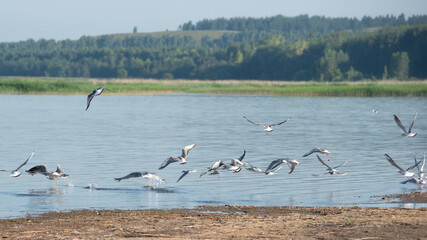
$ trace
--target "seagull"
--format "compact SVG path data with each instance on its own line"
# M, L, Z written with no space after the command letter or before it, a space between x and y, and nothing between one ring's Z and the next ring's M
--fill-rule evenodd
M182 152L181 156L177 157L172 157L172 156L167 159L163 162L159 168L159 170L164 168L168 166L169 164L180 161L181 164L185 164L187 163L186 159L188 155L189 151L195 147L196 147L196 144L193 144L186 146L183 148L182 147Z
M117 178L115 178L113 179L119 182L122 180L128 179L131 178L138 178L142 177L146 179L148 184L154 183L156 185L163 183L165 183L165 180L161 178L160 177L158 174L150 172L145 171L143 172L133 172L123 177Z
M247 164L246 162L242 162L243 158L245 157L246 151L245 149L243 153L238 159L232 158L232 159L231 163L228 165L223 165L223 167L230 171L236 173L240 172L242 168L239 166L243 166Z
M418 162L417 163L416 156L414 156L414 160L416 165L418 169L418 178L414 177L413 177L402 182L400 183L405 184L409 182L418 184L422 185L427 183L426 179L424 179L424 175L423 170L425 163L425 154L424 152L424 157L422 161ZM420 167L419 164L419 163L422 163Z
M312 154L313 153L318 152L324 154L326 154L328 157L328 162L330 158L330 153L329 151L325 149L319 148L315 147L317 148L315 148L308 152L303 155L302 157L306 157Z
M18 171L20 168L27 164L28 161L33 157L34 153L34 150L24 163L22 163L19 167L14 170L0 170L1 171L5 172L9 172L11 173L10 177L15 177L16 179L19 178L19 177L22 173Z
M235 166L240 165L244 165L248 164L246 162L242 162L242 161L244 158L246 154L246 150L244 150L243 154L238 158L236 159L234 158L233 157L231 162L230 165Z
M346 164L347 162L347 161L343 163L342 164L335 167L333 167L333 168L328 165L317 155L316 155L318 159L321 163L327 167L327 170L328 172L321 174L313 174L313 176L320 176L324 175L328 173L331 175L335 175L336 174L341 175L345 175L348 173L341 173L337 171L339 170L335 170L338 168Z
M95 89L92 91L93 92L89 94L87 98L87 104L86 111L89 107L91 102L94 97L100 95L104 90L113 91L111 90L106 88L100 87Z
M256 124L254 125L259 125L264 127L264 131L268 134L270 131L270 134L273 130L272 126L280 125L287 122L287 121L291 119L292 118L288 118L287 120L274 124L262 124L254 122L250 120L245 116L243 116L245 119L251 123Z
M299 162L295 160L291 159L287 161L287 164L290 170L289 173L290 174L293 172L297 165L298 167L299 163Z
M272 172L275 172L279 170L280 169L275 169L277 168L283 163L287 163L288 166L290 170L289 173L290 174L292 173L297 165L299 165L299 162L293 159L287 158L281 158L283 159L278 159L271 162L270 164L264 172L267 175L271 175Z
M408 131L403 125L399 119L396 115L392 115L394 116L394 119L397 125L402 129L403 133L402 135L409 138L410 137L414 137L418 134L417 133L413 133L412 130L414 123L418 113L416 112L413 119Z
M218 161L214 163L211 167L207 168L207 170L203 172L200 176L201 177L207 173L212 171L217 172L217 171L221 166L225 166L224 165L229 167L229 165L222 160L218 160Z
M385 154L386 159L388 160L390 164L399 169L399 171L398 172L408 178L412 177L416 174L409 171L417 166L421 161L415 164L405 170L398 165L396 163L388 154Z
M185 170L181 172L183 173L182 174L176 182L177 183L183 178L190 173L197 172L197 170Z
M64 172L58 163L57 168L57 170L53 172L50 172L47 167L46 165L39 165L35 166L25 172L31 173L29 174L33 175L38 174L42 174L46 176L49 180L57 180L60 178L66 178L70 175L64 173Z
M372 109L372 113L373 115L378 114L378 110L376 109Z

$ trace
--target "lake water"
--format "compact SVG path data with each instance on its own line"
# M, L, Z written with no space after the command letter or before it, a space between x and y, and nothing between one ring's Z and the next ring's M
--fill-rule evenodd
M35 155L22 170L44 163L53 171L58 163L71 176L54 184L41 175L31 176L24 172L19 179L10 178L8 173L0 172L0 218L17 217L49 211L59 211L77 209L105 209L190 208L200 205L223 205L227 204L271 206L373 206L426 207L426 204L397 204L381 201L380 195L425 191L422 187L412 184L400 184L405 179L385 159L384 154L388 152L403 168L412 165L414 153L421 159L423 152L427 150L427 98L337 98L315 97L285 97L258 95L169 94L162 95L126 96L104 95L95 97L89 109L85 112L86 96L68 95L0 95L0 154L0 169L14 169L20 164L35 150ZM301 163L291 175L286 165L275 175L268 176L243 170L239 173L224 172L220 175L199 177L200 173L219 159L229 161L240 156L245 148L247 152L245 160L264 170L271 161L284 157L297 159ZM349 162L339 170L349 173L344 176L311 176L324 172L325 168L313 155L306 158L300 157L315 146L331 150L330 166ZM167 181L156 189L145 188L145 179L136 178L117 182L112 178L123 176L134 171L155 171ZM190 153L185 166L175 163L162 170L157 169L167 157L180 155L182 147L193 143L198 144ZM419 114L413 130L419 134L414 138L404 138L393 119L393 114L397 114L405 126L409 126L416 110ZM286 123L276 127L272 135L267 135L262 128L245 121L244 115L256 122L275 123L293 117ZM197 169L197 173L190 174L176 184L182 170ZM372 108L379 109L379 114L372 115ZM97 189L87 189L86 186L97 186Z

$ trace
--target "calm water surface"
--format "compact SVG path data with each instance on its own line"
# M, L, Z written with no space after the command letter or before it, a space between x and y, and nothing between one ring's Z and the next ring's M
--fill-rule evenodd
M378 206L425 207L425 204L401 204L385 203L377 196L426 190L414 184L399 184L405 179L385 160L384 153L389 153L403 168L412 164L414 153L420 158L427 149L427 98L350 98L284 97L257 95L172 94L145 96L99 96L94 99L89 110L85 112L86 96L48 95L0 95L0 153L0 169L14 169L35 150L35 154L24 170L39 164L45 164L53 171L58 163L71 176L54 184L41 175L31 176L25 173L18 179L10 178L7 173L0 173L0 218L17 217L41 212L89 208L100 209L190 208L199 205L221 205L228 204L274 206ZM245 148L247 152L245 160L263 169L273 160L284 157L294 158L301 163L292 174L288 174L286 165L276 175L268 176L243 170L239 173L224 172L219 176L206 175L200 178L200 173L219 159L227 161L240 156ZM306 158L300 157L313 147L322 147L331 151L330 164L334 166L349 161L340 169L349 175L315 177L311 175L324 172L325 168L317 160L314 154ZM116 183L113 177L121 177L133 171L155 171L167 181L157 189L145 188L145 179L131 179ZM197 147L190 152L187 165L173 164L162 170L157 169L167 157L180 155L182 147L196 142ZM419 134L411 139L401 137L401 131L393 120L393 114L398 114L404 125L409 126L416 111L420 112L413 130ZM272 135L265 135L262 127L251 124L243 119L244 115L257 122L274 123L292 117L291 121L276 127ZM198 173L192 173L176 184L182 170L197 169ZM372 115L372 108L380 109L378 115ZM86 186L97 186L99 189L87 189Z

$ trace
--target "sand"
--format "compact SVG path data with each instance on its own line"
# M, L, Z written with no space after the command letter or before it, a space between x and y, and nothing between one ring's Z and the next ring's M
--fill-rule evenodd
M68 212L50 212L38 216L15 219L6 219L0 220L0 238L7 239L153 239L427 239L427 208L409 209L404 208L328 207L269 207L235 206L202 206L191 209L147 210L79 210ZM388 195L382 197L385 201L427 203L427 193L414 193L405 195Z

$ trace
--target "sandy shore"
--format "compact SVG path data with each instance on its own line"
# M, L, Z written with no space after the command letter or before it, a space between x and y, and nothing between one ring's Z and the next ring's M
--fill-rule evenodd
M53 212L34 217L0 220L0 237L4 239L150 239L427 239L427 208L412 209L396 208L334 207L262 207L240 206L222 206L212 207L202 206L192 209L150 210L82 210L67 212ZM415 193L406 195L384 196L383 199L410 202L427 203L427 193Z

